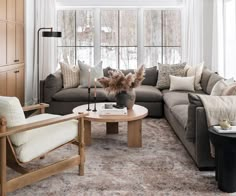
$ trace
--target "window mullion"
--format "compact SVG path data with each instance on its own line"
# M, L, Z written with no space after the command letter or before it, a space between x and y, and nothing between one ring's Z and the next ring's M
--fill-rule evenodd
M101 60L101 46L100 48L101 42L101 17L100 13L101 9L99 8L95 8L94 13L94 17L95 15L94 20L95 20L94 23L94 61L95 65L99 63Z
M138 11L137 24L138 22L137 26L138 30L137 28L137 39L138 37L137 42L138 42L137 45L138 45L137 52L137 59L138 57L137 62L138 66L144 63L144 27L143 12L143 8L139 8Z

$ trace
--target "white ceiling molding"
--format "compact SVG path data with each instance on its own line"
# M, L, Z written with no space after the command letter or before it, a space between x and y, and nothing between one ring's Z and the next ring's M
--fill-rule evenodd
M56 0L57 2L57 6L58 8L62 7L66 8L65 7L71 8L69 7L177 7L182 6L183 2L183 0Z

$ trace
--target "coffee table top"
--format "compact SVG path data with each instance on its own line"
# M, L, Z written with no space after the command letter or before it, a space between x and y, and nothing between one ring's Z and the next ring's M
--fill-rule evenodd
M105 122L125 122L137 120L145 118L148 114L148 110L145 107L138 105L135 104L132 109L128 110L128 114L126 115L104 115L100 116L98 110L106 103L97 103L96 108L97 106L97 112L89 111L89 112L87 111L88 105L86 104L79 106L73 109L73 113L77 113L86 112L90 113L83 119L90 121ZM90 104L90 109L93 110L94 108L94 104ZM109 103L111 103L110 101Z

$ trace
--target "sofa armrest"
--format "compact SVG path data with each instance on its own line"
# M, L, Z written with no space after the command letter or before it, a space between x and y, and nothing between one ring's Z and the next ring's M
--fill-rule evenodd
M203 165L206 167L207 164L212 163L208 166L212 166L214 161L215 160L211 157L210 150L210 144L208 130L207 120L205 111L204 107L197 107L196 110L196 116L195 135L195 142L196 158L199 166ZM212 162L209 162L210 161Z
M42 95L41 100L42 102L49 103L51 102L53 95L59 91L63 88L63 82L62 75L60 71L55 72L57 73L51 74L45 79L46 80L40 82L41 88L40 86L41 91L40 95Z

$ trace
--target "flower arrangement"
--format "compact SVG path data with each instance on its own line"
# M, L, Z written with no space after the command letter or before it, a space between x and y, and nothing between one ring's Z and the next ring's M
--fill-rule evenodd
M142 81L146 78L144 78L145 70L144 65L142 65L134 72L136 73L130 73L126 75L121 71L119 70L111 70L108 72L109 76L110 77L103 77L98 79L98 82L109 92L107 93L112 93L117 94L122 92L126 92L141 85Z

